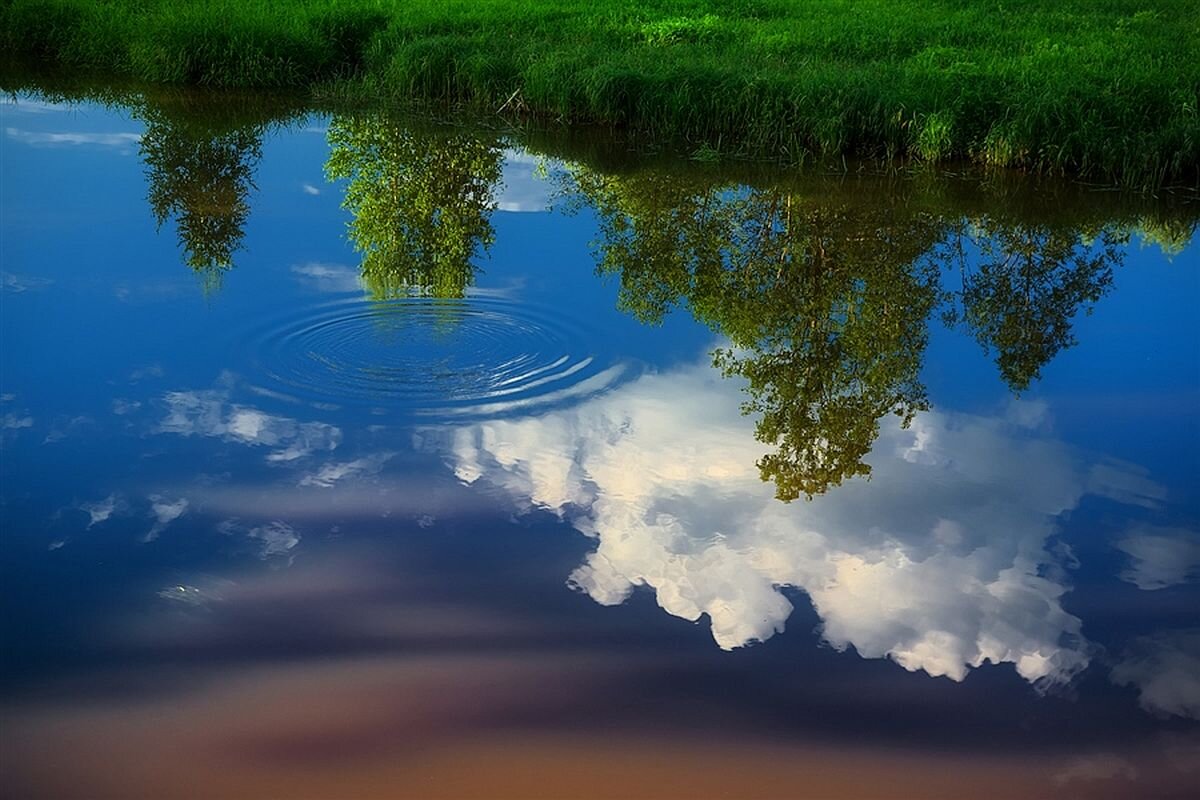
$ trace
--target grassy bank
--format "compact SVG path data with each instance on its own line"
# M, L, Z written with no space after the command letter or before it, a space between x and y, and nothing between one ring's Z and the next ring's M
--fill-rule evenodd
M700 155L911 157L934 162L961 158L996 166L1073 174L1138 186L1197 182L1200 168L1200 6L1189 0L1065 0L1048 9L1042 0L963 0L940 2L891 0L430 0L0 0L0 45L12 56L48 69L88 70L153 82L238 87L303 87L316 95L449 102L485 110L542 115L567 122L608 124L679 142Z

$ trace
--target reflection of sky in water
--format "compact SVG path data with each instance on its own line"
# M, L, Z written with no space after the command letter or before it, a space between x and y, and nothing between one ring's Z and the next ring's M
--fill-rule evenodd
M680 312L649 329L614 309L616 288L593 275L591 215L495 214L496 241L467 300L523 314L571 309L571 354L623 376L589 390L444 420L396 407L302 401L266 381L246 342L263 320L306 313L334 296L365 307L338 187L322 180L323 124L266 139L241 258L209 297L183 265L169 224L156 236L136 155L141 124L126 113L22 103L2 106L3 300L2 451L4 716L23 741L4 769L9 786L69 787L95 780L100 794L127 796L132 775L153 793L193 779L197 796L222 796L235 787L326 797L355 762L364 794L436 773L443 796L479 790L455 775L450 753L482 775L509 775L498 763L538 765L547 787L605 792L595 753L649 786L698 797L722 787L776 797L801 784L863 794L901 782L947 796L985 785L1015 796L1079 793L1178 792L1196 773L1199 712L1197 434L1198 344L1185 335L1199 286L1194 247L1170 261L1137 244L1094 314L1074 321L1079 345L1058 355L1026 398L1012 400L976 343L935 326L924 373L935 406L904 430L885 419L869 482L853 481L812 502L777 503L753 464L763 450L739 409L740 389L706 365L712 334ZM542 211L550 199L534 155L508 151L500 211ZM80 752L65 769L45 753ZM164 743L198 754L186 765ZM664 774L643 752L679 769Z
M1032 436L1025 428L1044 414L1016 407L1010 421L935 412L920 415L908 431L889 424L876 445L871 482L854 482L809 503L780 504L753 464L760 450L749 421L739 414L740 392L708 366L653 376L569 411L529 420L495 422L460 431L454 441L456 474L468 482L484 477L504 487L520 501L567 515L575 526L598 540L597 550L571 576L571 583L605 606L623 601L634 586L649 585L665 610L688 620L708 615L717 644L728 650L781 633L793 607L780 588L801 586L814 602L827 642L871 658L887 655L906 668L961 680L970 665L1011 662L1026 680L1063 680L1088 663L1079 620L1061 609L1061 562L1047 550L1057 516L1075 509L1085 493L1154 506L1162 491L1143 476L1121 466L1090 470L1062 443Z

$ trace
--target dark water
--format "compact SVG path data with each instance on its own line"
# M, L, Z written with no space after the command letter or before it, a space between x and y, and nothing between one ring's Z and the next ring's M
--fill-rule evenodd
M1200 783L1200 336L1200 248L1192 242L1200 205L1170 194L1145 199L1011 176L829 175L631 155L619 147L362 112L302 113L241 98L127 97L111 105L20 97L3 104L2 213L2 763L5 797L1187 797Z

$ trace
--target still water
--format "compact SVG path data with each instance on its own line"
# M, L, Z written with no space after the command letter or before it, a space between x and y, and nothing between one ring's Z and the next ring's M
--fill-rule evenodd
M19 94L2 105L0 259L3 271L0 459L3 795L22 798L711 797L1189 797L1200 783L1200 452L1200 246L1192 241L1200 206L1184 197L1139 198L1011 176L813 173L635 155L622 146L362 111L314 113L253 99L165 95L67 101Z

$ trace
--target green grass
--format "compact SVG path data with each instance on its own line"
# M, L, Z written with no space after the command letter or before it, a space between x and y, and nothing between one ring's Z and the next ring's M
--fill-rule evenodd
M1138 187L1200 182L1200 5L1191 0L941 0L250 0L0 0L0 48L26 65L159 83L248 88L299 88L325 98L431 101L579 124L606 124L686 147L706 158L751 155L791 159L846 156L954 161L1080 176Z

